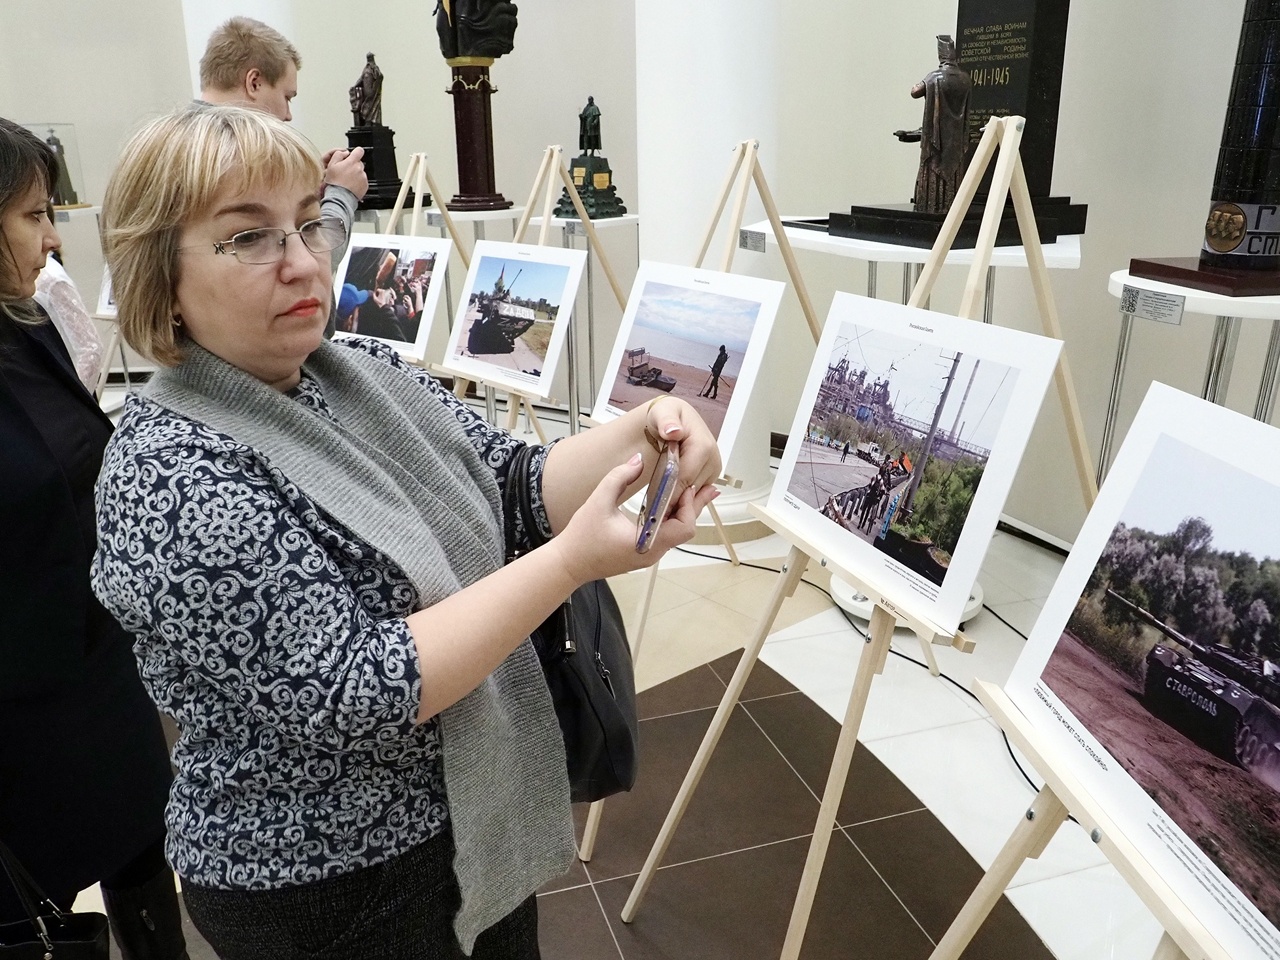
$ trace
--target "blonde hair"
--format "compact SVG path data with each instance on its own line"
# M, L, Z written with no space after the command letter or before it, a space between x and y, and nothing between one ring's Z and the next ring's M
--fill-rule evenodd
M254 19L238 16L228 20L212 33L200 62L200 80L202 89L226 91L238 87L249 69L257 68L267 83L273 85L279 81L291 61L297 70L303 65L295 47L280 33L266 24Z
M179 243L183 226L207 213L223 191L243 192L301 182L322 183L322 169L316 148L287 124L264 112L237 107L200 105L148 122L126 145L105 192L100 223L104 254L110 270L122 337L139 353L167 367L181 362L184 352L172 311L180 272Z

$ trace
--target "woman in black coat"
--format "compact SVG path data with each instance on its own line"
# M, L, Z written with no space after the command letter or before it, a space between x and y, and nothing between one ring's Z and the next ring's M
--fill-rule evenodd
M47 254L59 246L48 199L59 174L55 156L43 142L22 127L0 118L0 837L53 901L67 908L81 889L100 883L112 930L126 960L178 960L186 955L173 877L163 857L163 812L171 777L160 719L140 683L128 636L92 596L88 569L96 547L93 488L112 425L80 381L60 336L31 298ZM13 890L0 872L0 924L26 917Z

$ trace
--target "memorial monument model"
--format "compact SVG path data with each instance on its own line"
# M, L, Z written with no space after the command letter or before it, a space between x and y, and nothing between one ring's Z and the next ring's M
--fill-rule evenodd
M487 210L508 208L513 204L496 190L490 97L495 90L489 78L489 68L495 59L512 51L517 21L517 6L504 0L437 0L436 25L442 53L452 71L452 81L448 92L454 99L454 110L459 191L446 205L452 210Z
M1248 0L1245 9L1207 219L1199 258L1133 259L1129 270L1134 276L1165 281L1230 296L1280 295L1280 6L1267 0Z
M382 123L381 93L384 75L376 63L374 53L369 52L359 79L348 91L354 126L347 132L349 150L360 146L364 149L363 161L369 184L368 191L359 204L359 209L385 209L393 207L401 186L395 155L394 131ZM424 197L424 203L430 203L430 197Z
M1060 235L1084 233L1087 207L1050 194L1065 46L1069 0L960 0L950 66L939 42L939 67L922 82L927 90L929 77L951 77L950 105L957 98L958 72L968 73L970 80L966 109L967 142L964 161L953 183L957 183L990 117L1017 116L1025 118L1021 155L1042 244L1055 241ZM922 140L921 170L917 180L916 201L911 204L854 205L846 212L833 212L826 221L792 221L792 225L828 230L831 234L920 247L932 247L947 211L950 195L941 201L931 199L924 169L928 147ZM974 205L961 224L954 248L968 248L974 246L990 178L989 171ZM1011 205L1002 218L996 240L997 245L1016 245L1022 242ZM921 178L926 179L924 201L919 200ZM926 120L923 131L931 124L927 91ZM899 130L901 140L912 135Z
M598 153L601 148L600 120L601 113L592 96L588 96L588 101L579 115L579 147L581 154L570 163L570 174L588 215L592 220L621 216L626 213L626 208L619 198L612 180L612 172L606 158ZM563 190L554 212L556 217L576 219L577 215L567 190Z
M78 197L72 185L68 167L65 149L60 139L56 135L54 130L50 129L49 134L45 141L56 156L58 171L58 178L53 191L52 202L54 206L75 206L79 204Z

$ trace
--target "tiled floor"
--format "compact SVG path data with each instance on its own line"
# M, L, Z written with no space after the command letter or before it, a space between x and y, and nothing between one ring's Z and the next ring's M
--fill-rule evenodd
M663 558L636 668L641 716L642 775L633 792L608 800L593 858L544 890L539 899L543 955L549 960L673 960L677 958L774 958L780 950L863 640L823 593L826 573L814 567L780 614L751 679L633 924L623 924L618 916L777 576L744 564L776 568L789 546L776 536L738 546L744 567L731 567L718 547L700 547ZM1061 566L1062 557L1005 532L995 534L980 575L987 607L965 626L977 649L967 656L943 647L934 650L948 682L894 656L873 686L802 953L805 958L926 958L1024 812L1034 793L1013 763L997 727L964 691L975 678L1004 682ZM1160 936L1159 925L1079 828L1067 823L1038 860L1027 863L965 955L966 959L1148 960ZM647 573L615 579L615 592L632 628ZM921 655L914 637L900 630L893 647L907 658ZM207 960L213 954L189 927L191 960Z

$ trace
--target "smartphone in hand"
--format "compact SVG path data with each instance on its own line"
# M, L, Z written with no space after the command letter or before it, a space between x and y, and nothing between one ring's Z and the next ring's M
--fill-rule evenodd
M638 518L637 552L642 554L648 552L669 509L677 486L678 474L677 443L668 442L656 465L643 500Z

